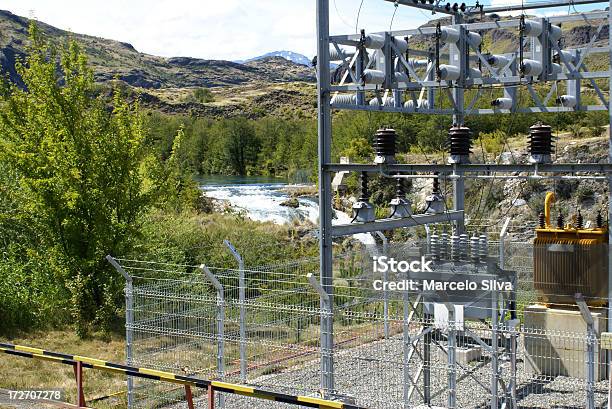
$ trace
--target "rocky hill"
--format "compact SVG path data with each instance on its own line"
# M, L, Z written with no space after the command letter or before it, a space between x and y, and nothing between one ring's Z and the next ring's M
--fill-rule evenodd
M57 42L65 42L69 37L77 40L85 50L98 82L107 83L117 78L129 86L134 95L138 95L144 106L164 112L216 117L246 116L252 118L268 115L276 115L294 117L314 117L316 104L315 73L313 68L293 61L283 54L259 57L245 62L237 62L181 57L165 58L138 52L131 44L92 36L68 32L38 21L39 29L50 39ZM0 70L14 82L21 83L15 70L15 62L23 58L26 49L29 19L0 10ZM517 43L516 30L488 30L483 38L483 51L492 53L514 51ZM578 22L563 25L565 47L572 47L588 43L592 35L597 32L598 22ZM201 102L193 98L194 88L209 87L214 97L214 101ZM433 45L432 38L415 36L410 39L412 47L426 49ZM608 61L599 56L587 56L587 62L594 70ZM603 27L595 44L608 41L608 27ZM435 25L439 20L443 24L450 24L448 19L428 21L424 26ZM341 76L345 67L337 68L335 76ZM489 21L501 18L487 16L482 20Z
M147 89L194 87L214 87L258 83L271 83L301 81L315 82L314 71L310 68L287 60L281 57L270 57L243 64L228 61L199 59L186 57L165 58L138 52L131 44L92 36L68 32L38 21L38 26L47 37L58 42L65 41L69 38L76 39L83 47L94 70L96 80L102 82L117 78L132 86ZM23 58L27 41L27 34L29 19L15 15L8 11L0 10L0 66L3 72L8 74L14 82L20 82L14 67L16 60Z

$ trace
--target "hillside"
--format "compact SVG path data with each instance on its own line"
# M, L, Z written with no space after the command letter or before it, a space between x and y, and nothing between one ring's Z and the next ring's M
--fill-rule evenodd
M165 58L138 52L131 44L87 35L68 32L38 21L39 27L44 34L55 41L61 42L69 38L75 39L83 46L95 73L96 80L102 82L117 78L132 86L147 89L196 87L214 87L243 84L303 81L315 82L314 70L303 65L294 63L281 57L264 58L244 64L229 61L201 59L186 57ZM0 65L3 71L8 73L13 81L19 81L14 69L15 60L23 57L27 41L27 31L29 19L15 15L8 11L0 10Z
M41 31L49 38L57 42L63 42L70 38L77 40L82 46L94 71L96 81L103 84L118 79L128 85L133 95L138 95L145 107L167 113L176 113L220 118L225 117L243 116L254 118L270 115L284 117L314 117L316 104L315 73L313 68L297 62L302 55L287 51L273 52L241 62L180 57L165 58L139 52L128 43L64 31L43 22L38 22ZM17 83L21 82L15 71L15 62L23 57L26 49L29 19L0 10L0 70ZM483 52L506 52L514 50L518 39L514 31L498 29L487 31L483 38ZM579 46L589 42L591 37L597 30L597 22L567 24L563 26L565 47ZM211 89L214 101L199 101L193 98L194 89L204 87ZM426 49L432 45L431 37L416 36L411 38L411 47ZM589 56L586 61L595 70L603 63L600 56ZM595 44L607 42L608 29L604 26ZM439 21L443 24L451 23L446 19L428 21L424 26L430 26ZM342 75L344 68L340 67L334 77ZM482 18L486 21L495 20L496 16Z

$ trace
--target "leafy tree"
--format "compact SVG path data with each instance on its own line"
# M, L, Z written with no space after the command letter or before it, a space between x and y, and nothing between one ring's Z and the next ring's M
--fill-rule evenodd
M231 121L227 124L224 147L225 151L225 155L230 165L235 172L240 175L246 175L248 169L256 164L258 154L260 147L260 143L254 131L252 124L243 118L239 118Z
M71 294L71 309L78 333L85 336L89 324L95 321L105 328L109 327L109 310L116 308L112 298L120 294L121 278L108 267L104 259L105 254L122 252L138 232L138 218L153 201L143 186L142 166L145 155L143 120L138 110L138 104L128 104L118 93L114 95L110 109L102 99L93 97L94 86L93 75L79 46L73 41L59 48L47 43L35 25L30 25L30 43L25 61L17 64L16 68L25 85L23 89L14 84L4 83L2 90L2 108L0 112L0 162L14 179L10 188L23 218L32 223L40 233L36 243L23 242L25 246L36 246L32 251L44 250L54 260L49 263L60 266L58 280L65 283Z
M166 161L157 161L152 157L148 157L146 167L148 171L148 177L156 198L156 205L176 212L197 207L198 198L200 197L200 192L193 176L193 172L188 164L188 160L183 149L183 145L185 138L184 128L181 126L178 130L174 139L170 155Z

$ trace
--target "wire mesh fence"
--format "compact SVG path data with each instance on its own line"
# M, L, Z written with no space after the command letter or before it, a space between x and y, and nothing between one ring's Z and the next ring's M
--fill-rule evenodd
M467 245L465 254L441 245L440 230L431 230L428 240L356 249L335 257L333 283L333 347L330 352L321 347L321 318L327 312L316 289L308 282L307 273L318 275L318 259L295 260L287 263L241 269L207 268L218 282L217 287L200 267L133 260L118 260L134 281L126 293L132 311L126 327L131 341L129 363L188 375L256 386L290 394L331 396L339 400L374 408L417 407L421 405L461 408L503 407L532 408L568 408L605 407L607 394L607 360L598 335L607 329L606 298L600 297L587 277L554 289L554 277L547 277L538 269L534 274L534 254L541 251L570 251L570 248L498 239L489 233L490 240ZM183 390L149 381L134 381L131 394L131 407L180 407ZM385 256L414 261L432 260L433 272L384 272L374 267L373 257ZM275 407L280 404L221 394L218 403L227 407ZM468 290L423 288L425 280L440 282L479 282L480 286ZM328 354L333 361L334 390L321 391L322 363ZM593 252L591 259L583 254L578 262L568 257L568 271L585 271L601 257ZM383 288L382 283L398 283L418 280L417 289ZM607 244L588 250L607 255ZM196 396L196 405L206 405L206 396ZM497 288L495 283L512 283L510 288ZM575 297L583 289L584 299ZM482 287L486 280L494 287Z

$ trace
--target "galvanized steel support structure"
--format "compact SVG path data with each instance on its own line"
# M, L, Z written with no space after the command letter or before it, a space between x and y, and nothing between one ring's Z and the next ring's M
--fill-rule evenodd
M607 330L612 333L612 253L609 254L608 271L608 321ZM609 150L608 163L612 165L612 99L609 94L608 102L609 120L608 138L609 136ZM612 173L608 173L608 220L612 221ZM609 46L609 84L612 84L612 41ZM608 7L608 30L612 25L612 0L610 0ZM608 362L612 364L612 351L608 351ZM609 243L612 243L612 229L609 229ZM609 378L612 379L612 369L609 369L608 374ZM612 406L612 402L608 402L609 406ZM608 365L608 368L612 367L612 365Z
M545 179L582 178L607 179L609 196L608 220L612 220L612 138L609 138L609 163L477 164L462 163L444 164L338 164L331 161L331 109L419 114L452 115L454 124L462 126L466 115L609 111L609 121L612 125L612 98L605 96L594 79L605 79L612 85L612 46L593 46L605 22L612 23L612 0L609 10L550 17L536 20L546 27L565 22L604 20L587 46L567 50L572 57L570 62L556 40L546 32L536 39L546 52L531 50L531 58L539 58L544 69L541 74L524 75L522 64L517 52L502 54L509 63L493 69L470 35L481 30L502 29L518 30L522 20L516 19L463 23L464 16L503 11L533 9L609 2L605 0L567 0L495 7L487 6L469 6L463 11L447 9L438 3L432 4L410 0L390 0L396 5L413 7L451 15L451 28L459 33L456 41L438 49L434 58L431 51L409 49L409 55L428 58L419 68L398 47L395 38L408 38L413 35L438 36L438 29L433 26L371 34L384 38L384 43L369 51L364 41L365 32L354 34L329 36L329 0L317 0L317 75L318 105L320 284L321 294L321 389L326 397L334 395L333 276L332 239L337 236L453 221L459 234L464 231L465 180L471 178L538 178ZM384 219L371 222L332 226L332 205L331 172L368 172L389 177L432 177L436 174L453 182L453 197L452 210L437 214L417 215L402 219ZM511 341L507 351L514 360L516 356L516 316L506 323L498 320L496 299L491 317L493 329L491 352L494 360L491 384L491 409L503 404L497 390L500 379L497 363L499 332L511 332ZM413 307L407 295L404 300L404 407L409 407L412 387L414 383L408 363L413 343L408 330ZM545 98L540 97L532 86L539 82L553 84L555 92L558 81L566 81L568 95L576 100L576 105L552 104L552 89ZM504 98L512 100L505 108L477 108L483 88L500 90ZM584 57L594 53L609 53L610 67L605 71L588 71ZM346 69L340 82L332 85L330 71L330 45L341 57ZM580 101L580 81L588 81L596 94L599 104L583 105ZM451 65L456 61L459 76L450 80L440 78L440 58L448 58ZM430 339L426 344L423 372L425 404L429 404L431 397L430 375L427 360ZM453 365L449 369L449 407L455 407L454 390L457 380ZM519 106L515 99L520 87L528 88L531 106ZM449 364L454 365L454 328L450 326L448 343ZM510 402L504 397L505 407L516 406L516 376L510 384ZM382 67L377 82L366 83L364 72L375 68ZM608 285L608 317L612 317L612 285ZM480 72L473 75L470 64L476 62L483 66ZM451 107L436 106L444 96L448 98ZM466 90L477 90L476 94L465 102ZM609 254L609 280L612 284L612 254ZM559 54L559 65L549 60L553 52ZM354 47L355 51L346 52L340 46ZM509 299L511 313L517 300ZM499 263L503 268L503 243ZM432 338L426 328L422 337ZM612 331L612 320L608 319L608 331ZM375 96L368 103L367 94ZM400 82L396 73L406 79ZM341 92L349 94L337 99ZM612 228L609 240L612 244Z
M333 291L332 222L333 213L332 204L331 173L324 168L331 162L331 129L330 83L329 32L329 0L317 0L317 39L318 43L317 56L318 125L319 192L319 198L320 282L322 288L328 296L329 302L325 302L321 296L321 307L323 311L321 318L321 388L325 397L329 396L334 393L333 320Z

